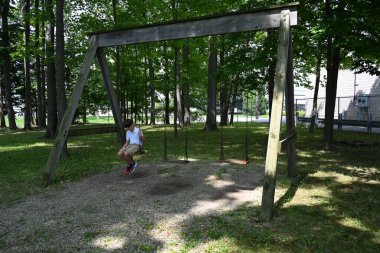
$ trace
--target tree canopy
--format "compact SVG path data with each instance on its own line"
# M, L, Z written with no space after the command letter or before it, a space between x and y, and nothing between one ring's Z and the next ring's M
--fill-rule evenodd
M208 86L208 61L209 43L208 38L191 39L107 48L106 52L123 117L133 117L145 123L149 123L148 116L152 106L157 108L156 113L177 111L181 106L167 107L163 104L173 104L173 99L178 99L188 93L190 101L188 106L203 111L207 109L205 103ZM331 0L327 1L315 0L308 1L300 0L298 26L292 30L293 36L295 75L295 86L310 86L307 75L315 72L319 56L323 67L327 67L329 57L328 50L339 50L339 61L332 61L338 68L349 68L359 73L364 72L379 75L380 51L378 45L380 41L380 33L378 24L380 7L374 0ZM42 109L57 106L46 102L59 99L53 94L47 95L49 78L56 82L62 79L55 76L55 67L47 67L52 58L58 53L58 47L49 53L49 41L44 38L49 32L46 25L50 23L59 27L49 13L49 1L34 0L31 6L29 1L17 1L1 0L1 79L1 118L8 116L8 125L12 126L12 107L17 112L33 116L25 119L31 124L43 127L47 113ZM287 3L292 1L222 0L194 0L190 1L176 0L143 0L119 1L91 0L79 1L68 0L52 2L62 7L52 9L55 15L59 14L58 10L63 8L64 55L58 54L63 60L64 72L64 94L70 96L74 81L77 77L88 45L86 33L91 31L108 30L202 16ZM229 108L234 108L234 97L250 94L252 100L257 92L262 97L271 92L278 39L278 30L262 30L264 31L230 34L215 37L215 45L217 52L216 77L216 88L218 95L223 89L223 99L228 102ZM92 71L77 111L77 119L85 120L87 114L100 110L108 110L108 100L102 84L100 71ZM54 109L52 115L48 114L49 119L58 113ZM223 105L218 96L217 105ZM53 40L54 45L61 40ZM186 82L190 89L186 91ZM25 43L26 36L29 43ZM175 89L174 82L178 82ZM147 102L154 100L153 104Z

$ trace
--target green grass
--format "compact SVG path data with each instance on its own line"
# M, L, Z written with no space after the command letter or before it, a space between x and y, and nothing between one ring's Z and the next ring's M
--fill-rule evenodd
M187 252L203 245L206 252L378 252L380 246L380 144L373 147L351 147L336 143L332 151L324 152L322 143L323 129L318 129L312 134L307 129L299 126L297 137L297 179L288 179L286 171L286 154L280 154L277 179L277 189L283 189L285 193L276 204L274 220L270 223L262 223L258 220L260 209L246 204L235 210L218 215L200 216L191 220L184 228L181 235L185 245L177 251ZM43 191L41 180L41 174L52 146L52 141L41 138L45 132L39 131L24 131L10 132L3 129L0 132L0 204L11 205L29 195ZM115 157L119 146L116 142L116 133L69 137L69 159L59 163L53 187L59 187L61 182L74 181L96 173L109 171L123 164ZM219 159L220 131L210 133L202 131L202 124L193 124L188 130L189 158L194 160L215 161ZM147 139L144 145L146 152L142 157L135 157L148 162L162 161L164 126L142 126ZM265 160L268 124L252 124L249 129L250 148L249 153L251 163L263 165ZM243 122L224 129L226 158L243 159L245 130ZM167 129L169 159L184 158L185 130L179 130L179 137L175 140L172 127ZM363 133L335 132L333 137L337 140L353 140L368 141L380 143L380 135L370 135ZM140 245L139 251L151 252L157 249L148 245ZM160 172L164 173L176 173L180 168L174 166L169 170ZM155 226L148 221L146 229ZM90 238L96 235L89 233L85 236ZM76 128L90 127L81 125Z

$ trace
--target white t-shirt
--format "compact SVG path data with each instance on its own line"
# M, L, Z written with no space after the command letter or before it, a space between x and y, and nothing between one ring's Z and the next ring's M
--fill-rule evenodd
M139 133L140 131L140 135L143 136L143 134L141 130L139 128L135 127L133 132L129 130L127 131L126 136L126 140L129 140L129 144L137 144L141 146L142 146L142 143L140 139Z

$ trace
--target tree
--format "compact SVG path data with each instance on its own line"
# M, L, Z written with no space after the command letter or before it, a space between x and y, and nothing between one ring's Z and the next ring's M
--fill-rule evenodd
M3 32L2 33L2 44L1 55L3 66L3 79L5 90L6 96L5 98L6 102L6 106L9 124L9 129L16 130L17 128L15 117L15 113L13 107L12 89L11 82L11 75L10 71L11 61L10 53L9 32L8 20L10 5L10 0L1 0L2 12L1 11Z
M186 43L183 48L184 73L183 76L183 105L184 123L187 127L190 123L190 90L189 69L189 64L190 50L189 45L190 44Z
M0 127L6 127L4 112L3 98L2 91L2 79L0 79ZM2 67L0 64L0 76L2 76Z
M56 79L57 101L57 109L58 115L57 124L60 125L63 119L67 104L66 100L65 77L64 71L65 67L65 63L64 61L65 57L64 46L64 0L57 0L56 3L56 59L55 63L56 67ZM66 158L68 154L67 147L67 142L66 140L63 148L61 156L64 158Z
M322 60L322 53L320 52L317 56L317 61L315 75L316 73L316 77L314 90L313 103L311 118L311 120L309 128L310 132L312 132L314 131L315 123L317 115L317 103L319 90L320 82L320 76Z
M366 72L372 74L379 74L380 51L378 47L371 46L379 43L380 39L380 34L378 26L378 15L380 8L373 0L365 1L335 0L329 0L325 1L317 0L306 1L301 1L300 16L301 29L297 29L298 35L303 29L307 29L308 40L299 41L295 44L303 45L298 55L310 55L310 57L306 57L302 60L306 66L313 64L316 72L318 67L318 58L322 51L327 53L322 54L321 65L326 65L327 75L325 116L324 139L325 149L330 150L333 139L333 126L338 74L340 68L349 68L361 73ZM310 53L310 46L318 46L314 53ZM297 41L301 36L294 36Z
M37 126L40 127L45 128L46 126L45 113L44 106L45 108L44 99L45 96L44 91L44 82L42 79L42 74L43 72L41 68L42 67L41 62L40 38L40 19L41 21L39 6L40 0L35 0L35 54L34 54L36 62L35 65L35 71L37 87Z
M164 53L164 72L165 70L164 78L165 87L164 85L165 106L165 124L170 124L170 106L169 87L169 82L170 84L169 75L169 58L167 50L167 43L164 43L163 49Z
M155 120L156 122L155 112L156 114L155 101L156 103L155 94L154 75L154 69L152 61L154 61L150 58L148 59L149 69L149 76L150 100L151 100L150 111L151 116L150 123L151 125L155 125L156 124Z
M24 67L25 89L25 99L24 120L24 130L31 130L32 112L31 82L30 67L30 0L25 0L23 8L24 34L24 46L25 50L24 63Z
M54 41L54 15L53 11L52 0L45 0L46 16L47 17L46 24L46 35L45 39L46 49L46 58L47 66L46 70L47 82L48 107L48 126L46 132L46 138L54 138L56 133L57 127L57 94L55 78L55 74Z
M118 101L121 107L122 96L121 93L122 93L121 88L121 76L120 57L120 48L118 45L116 48L116 79L115 81ZM116 28L118 26L117 7L117 0L112 0L112 4L113 18Z
M216 117L216 79L217 57L217 53L215 43L215 37L210 36L209 41L209 46L208 77L208 81L207 104L207 113L206 124L204 128L205 130L212 131L217 130Z
M220 118L221 116L220 122L220 126L226 126L228 121L228 94L227 89L228 91L227 83L225 79L224 71L223 70L225 67L224 61L225 57L225 50L224 35L222 35L222 47L220 51L220 62L219 66L220 74Z

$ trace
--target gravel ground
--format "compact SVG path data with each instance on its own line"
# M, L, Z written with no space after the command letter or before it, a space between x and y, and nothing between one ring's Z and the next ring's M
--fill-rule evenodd
M63 189L49 188L42 194L29 197L18 204L8 208L0 205L0 252L138 252L149 251L172 252L184 245L185 241L180 232L196 217L217 214L234 209L243 204L260 205L262 190L263 168L250 165L243 167L217 163L200 163L194 162L187 164L146 164L142 162L134 173L128 176L121 175L123 168L119 168L109 173L98 174L80 181L65 184Z

